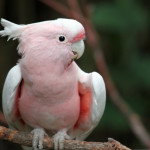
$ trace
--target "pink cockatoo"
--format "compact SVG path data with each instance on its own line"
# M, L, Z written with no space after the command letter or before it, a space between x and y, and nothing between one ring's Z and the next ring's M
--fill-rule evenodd
M106 96L105 84L101 75L95 72L89 73L84 73L73 60L80 58L84 51L84 43L85 31L83 26L75 20L69 19L60 19L25 25L18 25L1 18L1 23L4 27L4 30L0 31L0 35L19 40L18 52L21 56L21 58L17 64L9 72L6 79L3 90L3 111L9 126L11 128L23 131L31 131L33 134L33 149L43 149L43 139L44 135L54 136L54 145L55 149L63 149L64 139L73 139L82 140L86 138L98 124L104 112Z

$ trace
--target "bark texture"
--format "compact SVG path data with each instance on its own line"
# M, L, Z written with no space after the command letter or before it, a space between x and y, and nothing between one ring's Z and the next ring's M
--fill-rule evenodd
M89 142L83 141L69 140L65 140L64 146L65 150L130 150L130 149L123 145L119 142L111 138L108 138L108 142ZM22 145L31 147L32 145L32 143L33 135L30 133L23 132L10 129L6 128L7 127L0 126L0 139L7 140L11 142L16 143ZM44 137L43 145L44 149L53 149L53 138L48 137Z

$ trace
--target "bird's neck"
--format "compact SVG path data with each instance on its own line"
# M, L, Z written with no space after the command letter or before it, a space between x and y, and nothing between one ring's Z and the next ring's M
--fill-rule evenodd
M23 59L21 60L21 64L23 67L24 68L33 73L37 73L36 74L40 73L51 72L51 74L60 75L64 72L68 70L71 66L72 68L72 62L71 57L72 53L68 52L64 52L55 50L56 51L52 50L50 51L48 50L31 50L33 51L28 51L28 53L24 55Z

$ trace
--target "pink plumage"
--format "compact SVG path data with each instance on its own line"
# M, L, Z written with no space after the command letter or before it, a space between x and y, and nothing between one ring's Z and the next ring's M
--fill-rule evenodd
M85 36L85 32L83 26L77 21L70 19L61 19L26 25L17 25L6 20L2 19L2 25L5 27L3 31L0 31L0 35L5 36L9 35L9 38L16 38L20 40L18 51L22 57L18 65L17 65L10 70L6 79L3 91L3 108L7 121L11 128L15 128L19 130L32 130L34 135L33 144L34 149L42 148L42 141L43 137L46 132L51 135L50 133L54 133L54 139L55 149L62 149L64 139L74 139L82 140L86 138L98 123L103 113L105 106L105 101L106 97L105 86L102 77L97 73L86 73L81 70L74 61L74 59L80 58L84 50L84 45L83 40Z

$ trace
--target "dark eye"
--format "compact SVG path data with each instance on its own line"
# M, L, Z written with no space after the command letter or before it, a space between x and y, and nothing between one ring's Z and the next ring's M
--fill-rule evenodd
M59 39L60 42L64 42L65 40L65 36L60 36Z
M59 42L64 43L66 43L68 41L66 36L64 35L59 35L57 38Z

